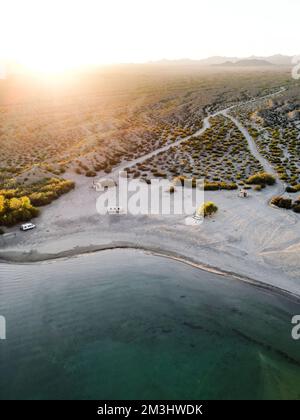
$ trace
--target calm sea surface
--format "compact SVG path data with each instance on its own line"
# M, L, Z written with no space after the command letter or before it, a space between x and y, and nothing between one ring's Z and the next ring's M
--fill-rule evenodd
M159 399L300 398L300 342L291 339L291 317L300 313L300 304L278 295L258 289L234 279L215 275L172 260L133 250L112 250L61 260L31 264L0 264L0 315L6 316L7 340L0 340L0 399Z

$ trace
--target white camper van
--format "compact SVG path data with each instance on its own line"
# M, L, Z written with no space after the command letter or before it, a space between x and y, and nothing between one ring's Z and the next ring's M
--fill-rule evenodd
M36 227L37 226L32 223L25 223L27 224L22 224L20 227L20 229L21 231L25 231L30 230L36 228Z

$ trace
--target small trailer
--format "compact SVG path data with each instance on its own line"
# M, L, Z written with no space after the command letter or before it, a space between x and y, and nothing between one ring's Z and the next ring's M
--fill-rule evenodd
M20 226L20 230L23 231L31 230L35 228L37 228L35 227L37 226L32 223L25 223L27 224L23 224Z

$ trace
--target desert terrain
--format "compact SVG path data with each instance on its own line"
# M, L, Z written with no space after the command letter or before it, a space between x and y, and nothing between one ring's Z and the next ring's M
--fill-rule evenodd
M0 128L1 166L1 192L4 207L11 215L8 224L2 213L2 234L0 238L0 258L7 261L30 262L116 247L139 248L186 261L224 274L233 273L238 278L281 291L299 295L300 264L298 259L300 230L297 193L300 189L299 134L299 99L297 82L289 78L289 69L231 69L159 68L151 66L127 67L98 74L80 75L81 79L56 82L51 89L41 81L15 80L1 82ZM94 182L104 177L116 178L120 169L127 170L130 178L143 179L150 183L152 178L176 179L205 178L205 201L213 201L218 207L217 213L200 223L186 224L186 215L99 215L95 207L100 193L93 188ZM23 207L32 214L25 214L36 223L37 229L30 232L20 232L18 228ZM251 179L264 171L275 179L269 184ZM38 210L36 215L26 202L11 202L29 197L31 207ZM239 198L240 188L248 191L248 198ZM174 200L180 187L174 186Z

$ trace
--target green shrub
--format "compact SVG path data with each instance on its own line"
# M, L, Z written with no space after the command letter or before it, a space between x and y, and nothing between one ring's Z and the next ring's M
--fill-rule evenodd
M204 202L197 211L197 214L204 217L210 216L218 211L218 207L213 202L209 201L205 202Z
M292 200L288 198L285 198L280 196L276 196L272 198L271 203L272 204L280 208L289 209L293 208L292 207Z
M58 198L63 194L68 192L75 187L75 183L72 181L59 178L47 178L27 186L20 186L15 189L0 190L0 225L10 226L20 222L28 221L39 214L37 207L49 204L54 200Z
M6 198L12 198L16 196L18 191L17 189L3 189L1 190L0 191L0 195L4 196Z
M236 190L238 188L237 184L232 182L233 183L220 182L220 189L227 190Z
M296 185L290 186L287 186L286 191L286 192L291 193L295 193L300 191L300 184Z
M239 187L238 186L236 183L216 182L205 182L204 185L204 189L205 191L224 190L235 190Z
M31 202L34 206L38 206L38 207L50 204L53 200L57 199L58 197L57 193L54 191L51 191L47 192L36 192L30 195L29 197Z
M30 201L29 197L24 196L18 198L14 197L10 199L4 197L2 194L0 197L0 225L5 226L11 226L17 223L21 222L25 222L30 220L35 217L39 214L39 210L33 206Z
M261 172L251 176L247 179L247 183L253 185L253 184L260 185L274 185L276 181L275 177L272 175L265 172Z

